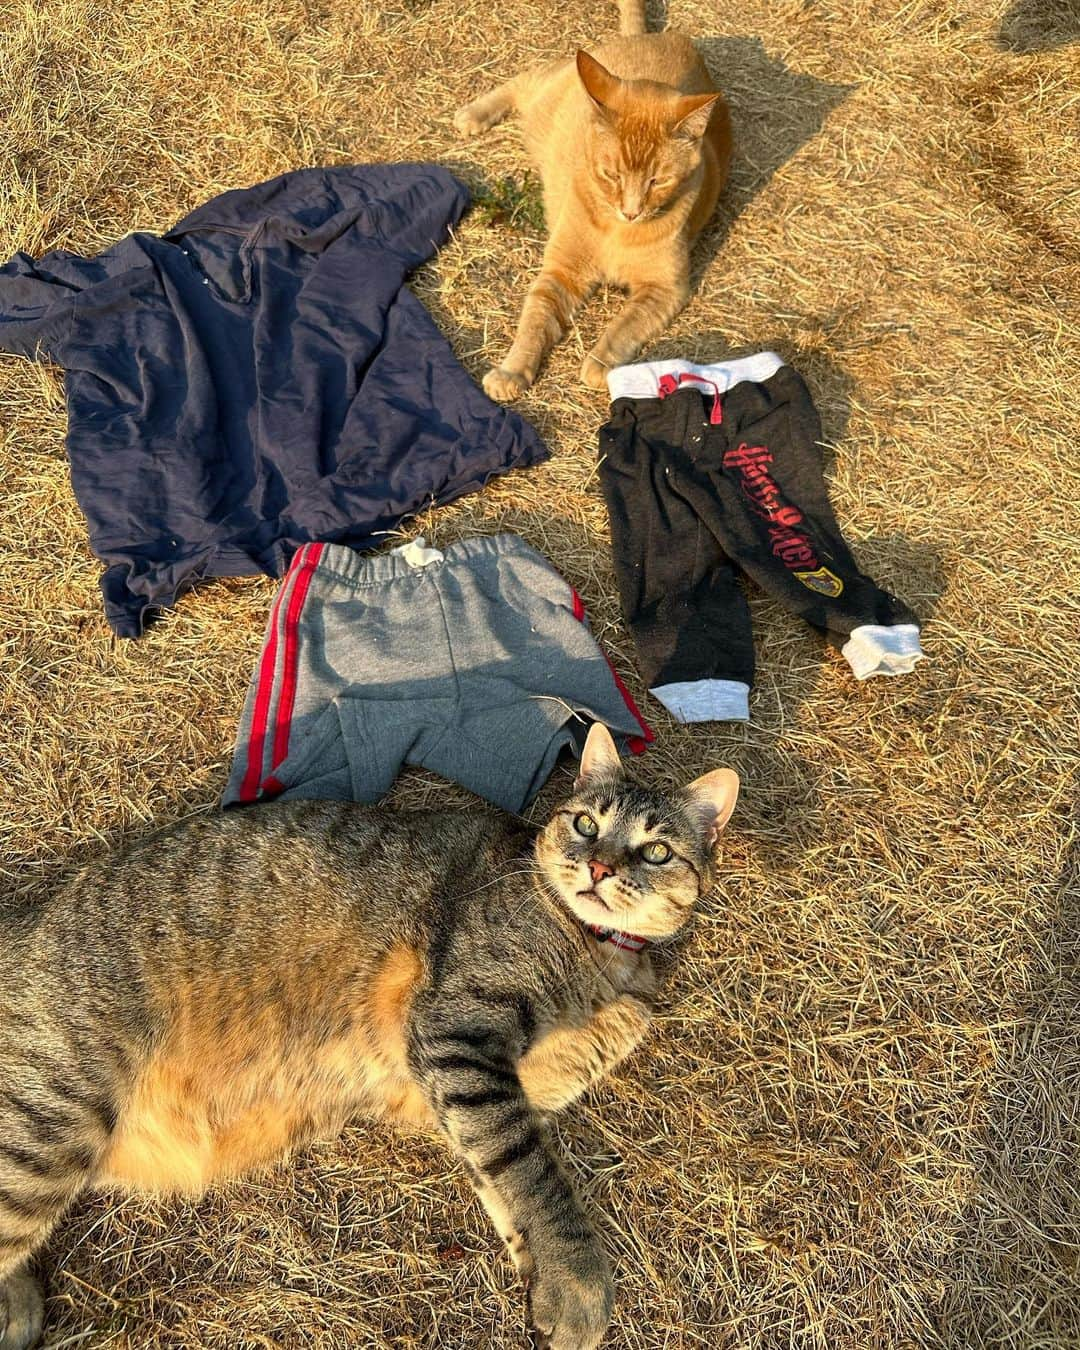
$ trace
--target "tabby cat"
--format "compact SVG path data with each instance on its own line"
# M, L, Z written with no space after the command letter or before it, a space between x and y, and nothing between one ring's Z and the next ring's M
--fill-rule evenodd
M521 113L527 148L540 168L549 238L540 275L529 289L512 347L500 366L486 373L483 388L494 398L511 401L532 384L545 355L566 331L578 306L600 281L627 288L630 299L584 362L580 377L591 387L602 388L609 368L630 361L671 322L689 298L689 248L715 208L731 159L731 131L728 110L690 39L671 31L647 35L643 0L620 0L621 35L567 62L528 71L459 110L453 122L461 135L475 135L493 126L514 109Z
M543 1116L568 1104L634 1049L647 1027L654 980L645 946L678 932L713 879L713 844L735 803L739 779L730 769L714 770L675 795L638 786L623 776L612 736L597 723L588 736L574 794L539 833L510 816L454 811L398 812L337 802L291 802L196 818L85 868L41 910L3 921L0 987L0 1348L20 1350L36 1342L41 1326L41 1297L22 1264L77 1195L91 1185L197 1194L209 1184L282 1156L305 1141L330 1135L358 1113L441 1131L459 1155L531 1292L532 1320L554 1350L584 1350L600 1342L613 1298L609 1268L596 1234L546 1141Z

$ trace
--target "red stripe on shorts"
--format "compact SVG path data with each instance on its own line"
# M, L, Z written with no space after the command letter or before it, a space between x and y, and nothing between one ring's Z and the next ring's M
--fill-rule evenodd
M275 726L269 775L262 782L263 789L272 793L281 792L281 784L271 775L287 756L290 733L298 680L298 628L299 620L314 573L322 556L324 544L305 545L298 557L299 565L297 579L291 595L285 619L284 648L284 662L280 695Z
M655 740L655 733L645 721L623 681L607 654L601 649L617 688L627 708L637 722L642 732L642 736L631 736L627 738L627 745L633 755L639 755L643 753L647 745ZM575 588L571 586L572 603L574 617L580 622L585 622L586 614L584 603Z
M241 802L251 802L256 799L261 785L264 751L269 718L269 711L274 688L274 676L278 646L278 618L291 577L303 564L305 554L309 546L305 546L295 556L278 592L272 608L266 643L259 664L251 728L248 740L247 763L244 776L236 798ZM292 596L288 612L292 612ZM270 767L276 767L278 760Z
M269 709L273 688L273 676L277 651L277 620L291 571L291 567L280 588L272 608L266 643L259 664L251 728L249 733L245 774L237 795L240 802L253 802L258 792L262 771L262 759Z

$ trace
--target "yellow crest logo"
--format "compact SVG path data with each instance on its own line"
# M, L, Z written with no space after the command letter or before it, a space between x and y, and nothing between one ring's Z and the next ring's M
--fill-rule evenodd
M794 575L804 586L813 591L831 598L839 596L843 590L843 581L827 568L822 566L815 570L809 571L795 571Z

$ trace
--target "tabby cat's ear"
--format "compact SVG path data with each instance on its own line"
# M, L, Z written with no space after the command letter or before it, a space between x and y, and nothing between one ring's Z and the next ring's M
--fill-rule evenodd
M595 722L589 731L582 753L579 772L574 787L580 787L589 779L595 777L608 777L621 772L621 764L618 750L609 730L601 723Z
M699 139L705 132L712 110L720 96L719 93L708 94L688 95L678 100L675 107L675 120L672 135L689 140Z
M738 775L732 769L722 768L709 772L690 783L684 791L694 809L700 813L707 832L707 844L711 848L730 817L737 801L740 783Z
M614 111L612 104L621 81L584 50L578 50L576 58L577 71L582 84L595 105L604 113Z

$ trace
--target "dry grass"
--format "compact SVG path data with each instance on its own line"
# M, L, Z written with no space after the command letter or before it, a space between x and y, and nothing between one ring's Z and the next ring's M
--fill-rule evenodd
M924 614L931 662L908 680L855 685L838 658L769 601L753 600L761 666L751 728L678 728L650 704L661 739L647 770L672 780L729 761L747 782L725 851L724 883L683 956L652 1045L562 1127L574 1170L606 1223L621 1293L612 1347L979 1347L1072 1350L1080 1343L1080 953L1072 814L1076 791L1080 376L1080 46L1076 0L748 3L735 8L684 0L671 20L700 37L733 106L739 145L733 184L703 257L701 290L660 350L703 359L775 345L805 372L825 414L834 502L862 561ZM212 193L310 162L434 157L490 184L524 168L512 125L467 148L452 141L448 115L483 85L613 27L614 5L335 0L5 0L0 9L0 255L61 245L89 251L136 227L159 229ZM49 1245L50 1345L502 1347L522 1344L522 1300L460 1172L438 1146L357 1130L269 1175L191 1206L105 1199L80 1205ZM210 584L135 645L111 642L66 471L60 376L7 358L0 362L2 725L2 874L7 890L43 889L68 861L154 823L213 806L273 587L269 580ZM592 459L603 400L574 384L578 362L606 313L594 303L525 405L556 451L553 461L421 522L439 543L476 530L517 529L552 557L588 598L597 631L628 668ZM417 284L473 373L502 351L541 244L528 224L487 212L473 217ZM394 794L406 803L443 791L414 774Z

